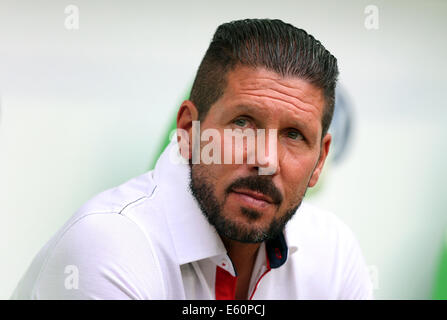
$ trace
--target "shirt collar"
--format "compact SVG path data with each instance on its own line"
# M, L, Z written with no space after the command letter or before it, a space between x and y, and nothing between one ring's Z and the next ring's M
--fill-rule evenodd
M153 176L162 200L161 206L163 207L177 254L178 261L180 265L203 259L226 254L225 246L213 226L209 224L198 205L189 188L190 174L190 168L188 164L180 155L178 145L176 141L172 141L166 148L158 160L155 167ZM286 231L277 238L273 240L266 242L267 254L271 267L275 268L285 263L287 256L293 254L296 250L296 246L288 246L287 237L287 227Z
M158 160L154 170L154 178L162 198L162 204L170 229L179 263L180 265L218 255L225 254L226 250L214 227L210 225L206 218L201 211L195 199L189 190L190 172L189 165L183 162L178 152L178 145L174 140L166 148Z

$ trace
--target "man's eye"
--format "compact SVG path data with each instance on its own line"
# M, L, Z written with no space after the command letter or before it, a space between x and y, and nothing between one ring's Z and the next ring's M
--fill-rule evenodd
M234 123L235 124L238 126L243 127L245 127L247 124L247 120L242 118L239 118L235 120Z
M303 138L303 137L299 131L295 130L289 130L287 133L287 137L292 139L294 140L298 140Z

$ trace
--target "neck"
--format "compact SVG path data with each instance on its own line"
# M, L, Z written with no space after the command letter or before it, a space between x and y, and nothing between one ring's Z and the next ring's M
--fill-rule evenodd
M233 263L236 270L238 274L243 273L251 273L255 260L256 255L258 250L260 246L260 243L244 243L232 240L225 237L221 236L223 242L229 256Z
M260 243L243 243L226 238L221 236L223 242L227 250L227 252L231 260L238 275L237 285L236 286L235 299L239 300L243 300L248 299L249 292L248 291L253 268L255 262L255 258L260 246Z

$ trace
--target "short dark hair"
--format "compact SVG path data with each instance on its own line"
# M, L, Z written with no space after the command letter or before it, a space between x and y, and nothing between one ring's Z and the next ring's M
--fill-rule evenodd
M238 64L254 67L263 67L279 74L283 77L291 76L303 79L323 90L325 105L322 118L322 137L326 134L332 119L335 101L335 90L338 73L337 60L319 41L305 31L294 26L277 19L273 20L267 19L245 19L222 24L218 27L199 67L191 90L190 99L197 107L199 114L199 120L204 120L212 104L216 102L223 94L227 84L226 79L227 73L235 68Z

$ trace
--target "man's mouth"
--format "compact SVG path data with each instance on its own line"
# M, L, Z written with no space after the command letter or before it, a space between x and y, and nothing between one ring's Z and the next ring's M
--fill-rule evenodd
M262 204L262 202L264 202L268 204L273 204L273 200L268 196L262 193L255 191L247 189L237 188L239 189L232 189L232 193L233 192L240 195L246 197L251 198L256 201L254 202L257 203Z

